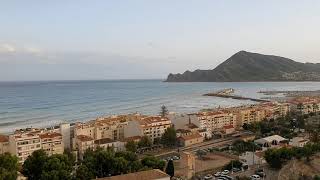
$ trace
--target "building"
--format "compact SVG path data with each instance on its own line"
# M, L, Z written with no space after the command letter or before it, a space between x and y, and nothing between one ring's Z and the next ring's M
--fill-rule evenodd
M268 119L277 119L277 118L286 116L290 111L290 105L287 103L269 102L265 103L263 103L258 106L263 109L264 109L265 113L265 118Z
M223 110L215 110L217 111L200 112L195 115L197 116L199 123L199 128L202 129L206 129L211 132L217 131L223 129L224 125L225 126L231 125L234 126L236 122L236 118L235 114L229 111Z
M157 138L161 138L167 128L171 127L172 123L171 122L168 118L164 117L156 116L146 116L148 117L143 117L130 121L129 121L127 126L125 126L124 133L125 137L138 136L148 136L151 140L152 141Z
M200 143L204 141L204 137L202 136L198 133L194 133L189 135L184 136L180 136L178 139L178 141L179 145L184 147L191 146L191 145Z
M283 145L288 144L288 140L278 135L273 135L271 136L266 137L259 139L255 140L254 142L261 146L263 150L265 150L269 148L274 148L281 147Z
M60 133L52 132L46 132L48 133L39 134L39 135L41 142L41 149L43 149L49 156L55 154L63 154L64 150L64 145L62 136Z
M86 150L90 149L94 150L95 149L95 145L94 140L92 137L83 135L79 135L74 139L76 139L75 142L76 150L78 151L78 155L80 159L82 159L84 154Z
M38 133L23 133L21 134L14 134L9 136L9 149L10 153L17 156L19 160L20 163L23 163L28 157L30 155L35 151L41 149L41 140Z
M261 165L266 163L266 162L263 155L265 154L262 152L252 152L248 151L240 155L239 156L239 160L246 164L250 166L255 165Z
M266 118L264 108L262 108L256 105L252 105L250 106L243 106L231 108L227 109L230 111L234 114L236 118L234 126L237 129L241 129L244 123L248 124L261 121Z
M164 172L158 169L151 169L153 170L149 170L132 173L115 176L108 177L102 178L97 179L99 180L170 180L170 176Z
M73 143L74 144L73 148L75 148L75 138L79 135L83 135L88 136L95 140L107 138L114 140L124 140L124 130L125 126L127 126L129 121L133 120L138 119L146 116L144 116L140 114L130 114L126 115L117 115L105 117L100 117L95 120L92 120L88 122L84 123L80 122L76 123L74 128Z
M71 128L72 128L69 123L61 123L60 126L60 134L62 135L62 139L64 146L65 149L67 149L71 150L71 141L72 143Z
M183 179L190 179L195 175L195 171L196 163L195 165L196 160L195 159L195 155L193 153L187 152L182 152L180 155L180 166L177 167L175 171L175 176L181 177Z
M0 154L5 154L3 153L9 152L9 137L5 135L0 135Z
M289 105L290 103L290 108L294 111L300 112L303 114L308 114L312 112L315 113L320 111L320 99L316 97L298 97L288 101Z
M105 139L99 139L94 141L95 147L95 148L99 147L105 149L111 148L112 149L116 152L119 151L124 151L125 149L125 143L121 141L117 141L107 138L103 138Z
M234 133L235 131L235 129L233 125L227 125L223 127L223 133L227 135L230 134Z
M305 137L295 137L291 139L290 138L289 145L290 145L294 147L303 147L309 142L310 142L309 140L304 138Z

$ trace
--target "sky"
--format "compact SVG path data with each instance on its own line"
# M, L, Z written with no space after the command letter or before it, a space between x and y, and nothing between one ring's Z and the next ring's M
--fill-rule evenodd
M182 72L186 70L207 69L212 69L235 53L241 50L287 57L300 62L320 62L320 1L314 0L228 0L163 0L159 1L141 0L109 0L105 1L91 0L58 0L54 1L32 0L25 1L11 0L1 1L0 8L0 81L58 80L122 79L165 79L168 74Z

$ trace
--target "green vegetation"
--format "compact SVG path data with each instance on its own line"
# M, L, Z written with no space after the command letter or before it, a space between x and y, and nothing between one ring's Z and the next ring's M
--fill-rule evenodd
M171 179L174 175L174 167L173 160L169 160L169 161L166 168L165 172L169 175L170 175Z
M137 150L137 144L133 141L131 140L130 142L129 140L125 146L126 150L132 152L136 152Z
M4 153L6 154L0 154L0 179L5 180L15 180L17 179L18 163L18 158L15 156L10 155L9 153Z
M162 137L161 138L161 143L166 146L171 147L175 146L177 141L176 134L176 132L174 128L172 127L168 128L167 128L164 133Z
M229 171L233 169L231 168L237 168L241 169L243 164L243 163L238 160L231 160L228 164L224 166L225 171L226 170L230 170Z
M315 143L313 144L307 144L306 146L299 148L301 147L295 147L290 149L286 148L274 149L269 149L265 152L265 156L264 156L266 160L270 166L271 167L276 169L280 169L285 162L294 158L299 159L305 158L306 161L309 162L311 156L318 152L320 152L320 145L319 143Z
M151 139L147 136L143 136L139 142L138 141L138 146L139 148L146 147L151 147L152 145Z
M260 150L261 148L261 147L257 145L252 141L246 142L247 141L238 140L234 142L232 146L232 150L238 154L241 154L247 151L253 151Z
M145 157L140 161L137 156L137 155L132 152L127 151L121 152L115 152L108 150L99 149L95 151L89 150L84 154L84 157L82 163L78 168L76 175L76 180L83 180L92 179L96 177L100 178L103 177L116 175L123 174L140 171L142 170L151 168L152 169L158 168L164 170L165 162L155 157Z
M161 106L160 116L162 117L166 117L168 114L168 110L166 106L164 105Z
M167 82L184 82L191 81L198 82L209 81L213 82L238 81L242 82L245 81L295 81L316 80L316 81L320 79L320 64L300 63L283 57L259 54L244 51L240 51L232 56L228 59L219 65L215 69L209 70L204 70L186 71L182 74L169 74L167 78Z
M274 120L275 119L268 120L266 119L262 121L249 124L245 124L243 125L243 129L251 131L258 135L263 137L272 135L277 134L286 138L291 138L297 135L294 131L295 128L305 128L304 117L300 116L296 119L297 115L286 115L288 116L278 118Z
M71 174L73 165L71 159L66 155L65 154L61 155L60 154L49 156L42 150L38 150L38 151L33 152L33 154L27 158L23 165L22 173L30 180L54 180L63 179L67 180L72 178Z

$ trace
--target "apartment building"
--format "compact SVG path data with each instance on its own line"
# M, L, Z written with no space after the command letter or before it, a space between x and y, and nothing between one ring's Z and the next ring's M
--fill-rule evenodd
M106 149L110 148L116 152L119 151L124 151L125 149L125 142L113 140L109 138L105 138L103 139L99 139L94 141L96 149L98 147L105 149Z
M227 109L229 110L234 114L236 118L235 123L235 128L241 128L245 123L248 124L261 121L266 118L265 112L264 108L254 105L250 105L252 106L244 106L232 108Z
M34 151L42 149L41 148L41 140L39 134L35 132L27 132L29 133L16 134L10 135L9 138L9 144L10 148L9 149L10 153L17 156L19 160L20 163L23 163Z
M196 114L199 122L199 128L202 129L206 129L210 132L223 129L224 126L228 126L230 125L234 126L236 122L236 115L233 113L229 111L221 110L215 110L217 111L201 112L200 112Z
M92 137L84 135L78 135L75 139L75 148L78 152L78 155L80 159L82 159L84 154L86 150L91 149L95 149L95 145L94 140Z
M60 133L52 132L46 132L48 133L39 134L39 136L41 140L41 147L49 156L55 154L63 154L64 150L64 145L62 136Z
M124 133L125 137L138 136L147 136L153 141L157 138L161 138L167 128L171 127L172 125L171 121L167 118L166 117L154 116L146 116L128 122L128 124L124 129Z
M265 103L263 103L258 106L264 110L265 110L265 118L268 119L274 119L285 116L290 112L290 105L287 103L269 102Z
M76 137L80 135L83 135L88 136L95 140L108 138L114 140L122 140L125 138L124 135L124 130L125 126L127 126L129 121L137 119L143 117L145 117L139 114L130 114L126 115L119 115L104 117L100 117L95 120L90 121L85 123L76 123L74 129L74 137Z
M9 152L9 137L5 135L0 135L0 154L5 154L3 153Z
M290 103L290 108L294 111L300 112L303 114L308 114L312 112L319 112L320 110L320 99L316 97L299 97L288 101L289 105Z

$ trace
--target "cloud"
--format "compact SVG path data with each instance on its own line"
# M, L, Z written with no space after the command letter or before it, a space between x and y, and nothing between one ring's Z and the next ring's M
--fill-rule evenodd
M13 46L9 44L0 44L0 53L12 53L16 51L16 48Z

